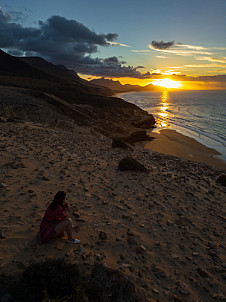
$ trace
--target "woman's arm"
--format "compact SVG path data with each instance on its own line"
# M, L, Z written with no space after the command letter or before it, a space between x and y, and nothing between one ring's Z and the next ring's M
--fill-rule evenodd
M61 208L63 207L59 206L58 207L56 210L56 216L55 214L56 221L60 221L58 222L65 220L67 217L67 213L65 213L65 211Z

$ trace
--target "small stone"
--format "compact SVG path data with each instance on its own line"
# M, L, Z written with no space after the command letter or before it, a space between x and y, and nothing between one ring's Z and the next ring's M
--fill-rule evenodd
M102 240L106 240L107 238L107 234L105 232L101 231L99 231L99 238Z
M73 211L72 215L73 213L73 217L74 215L76 218L80 218L80 214L76 211Z
M185 295L189 295L190 293L187 289L183 288L179 288L181 289L179 290L181 294Z
M16 166L19 168L25 168L25 165L22 163L20 163Z
M0 230L0 239L5 239L6 237L6 235L5 235L3 230Z
M137 246L136 251L138 253L143 253L147 251L147 249L142 245L138 247Z
M95 254L94 256L97 261L102 261L103 257L103 256L100 252L99 254Z
M135 234L131 231L128 229L127 231L127 235L130 236L135 236Z
M194 256L198 256L199 254L199 253L194 251L192 254Z
M152 288L152 292L156 294L159 294L159 292L156 288Z
M209 277L209 274L203 269L199 267L197 269L198 274L202 277L207 278L205 277Z
M43 176L42 179L46 181L49 181L49 178L45 176Z
M131 237L131 236L127 238L127 243L131 245L137 245L137 241L133 238L135 237Z
M85 252L83 247L82 246L79 252L80 255L84 255Z
M6 189L6 185L4 183L0 183L0 189Z

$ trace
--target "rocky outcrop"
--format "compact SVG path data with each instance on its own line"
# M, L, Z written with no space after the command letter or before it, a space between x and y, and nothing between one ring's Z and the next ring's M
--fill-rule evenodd
M146 141L150 141L154 139L154 138L151 137L147 135L146 131L144 130L139 130L141 131L136 131L132 133L128 136L122 137L119 138L127 143L132 144L136 142Z
M118 165L118 169L121 171L127 171L125 170L134 171L142 172L146 172L149 170L146 167L136 160L132 158L128 157L124 157L126 158L121 159Z
M221 184L222 186L226 186L226 175L224 174L223 174L219 176L217 180L217 182Z
M149 114L147 118L140 120L142 121L137 122L133 122L132 125L138 128L148 129L152 127L153 127L153 126L155 123L155 119L152 114Z
M112 148L117 148L128 149L129 147L127 143L123 140L117 138L113 138L112 141Z

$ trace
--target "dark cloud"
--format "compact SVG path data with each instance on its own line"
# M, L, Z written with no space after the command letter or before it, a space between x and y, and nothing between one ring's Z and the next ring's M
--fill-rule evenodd
M143 74L137 70L142 66L135 67L131 66L122 66L127 62L121 61L119 61L117 57L111 57L104 59L98 59L100 58L93 59L89 57L84 57L80 62L80 64L72 65L69 67L76 70L77 72L85 74L89 74L97 76L114 77L130 77L142 79L149 78L151 77L149 72L145 74Z
M167 49L175 45L174 41L165 42L163 41L158 42L158 41L153 40L151 44L153 48L157 49L161 49L162 50Z
M144 67L123 66L127 63L124 61L119 61L118 57L100 58L93 58L90 56L98 51L98 46L109 46L108 41L114 41L118 36L116 33L98 34L88 28L75 20L69 20L64 17L58 16L53 16L44 21L39 21L37 27L24 27L19 22L23 16L23 14L13 12L13 17L9 14L4 14L0 9L0 48L5 48L11 55L40 56L55 64L63 64L68 67L73 69L77 72L84 74L113 77L126 77L145 78L149 77L149 73L144 75L137 70Z

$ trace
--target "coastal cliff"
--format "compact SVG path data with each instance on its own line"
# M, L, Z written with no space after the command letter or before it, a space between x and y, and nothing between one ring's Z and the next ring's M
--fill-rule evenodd
M132 143L146 138L146 129L153 126L155 121L153 116L134 105L120 99L94 92L96 88L84 86L82 82L75 85L69 80L60 79L33 67L24 62L18 63L15 74L13 67L20 60L4 56L10 68L2 60L2 69L0 79L0 154L1 162L0 186L1 208L0 243L0 269L5 275L0 276L0 299L19 301L25 296L26 301L34 301L34 290L38 297L37 301L55 299L59 289L49 285L47 276L53 277L57 271L63 278L53 280L70 281L70 291L64 289L59 293L62 299L69 294L82 296L83 301L135 302L172 301L224 301L225 269L225 250L223 245L225 221L224 202L226 198L225 183L218 180L225 179L224 171L196 162L147 150ZM72 219L76 236L82 243L76 246L66 243L66 237L55 239L47 244L42 244L37 237L41 221L48 205L58 190L67 191L67 201L70 205L69 215ZM86 285L77 282L79 275L74 275L78 264L86 274L78 280L86 281ZM122 139L131 145L124 143L112 148L112 138ZM131 163L143 167L137 169L131 168ZM13 278L17 278L13 288L10 283ZM127 164L120 168L120 163L126 159ZM67 278L73 270L73 278Z
M51 117L57 114L61 116L57 119L69 119L78 125L89 126L93 128L93 130L106 135L110 137L124 135L130 136L133 132L137 132L141 128L147 129L153 126L155 122L154 117L138 107L119 98L111 97L113 93L109 88L93 85L86 81L79 78L77 74L64 67L52 64L40 58L17 58L0 51L0 84L3 88L1 90L1 106L3 112L13 115L18 119L23 119L26 115L26 119L42 120L51 124L55 122ZM51 112L48 119L43 118L41 115L47 116L45 112ZM34 114L30 114L32 103L35 110ZM6 108L10 105L10 111ZM28 109L29 113L25 114Z

